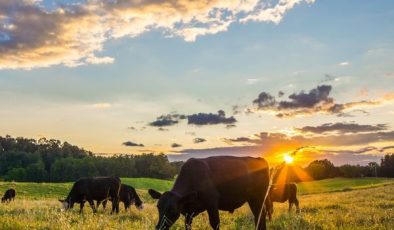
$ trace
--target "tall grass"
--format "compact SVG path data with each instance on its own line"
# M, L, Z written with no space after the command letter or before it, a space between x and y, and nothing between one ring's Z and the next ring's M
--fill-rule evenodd
M287 204L275 204L275 210L272 222L268 223L269 229L366 229L391 229L394 224L394 184L383 186L346 192L337 192L318 194L303 195L299 197L301 209L301 214L287 212ZM133 207L129 212L124 212L123 207L118 215L109 215L110 207L104 212L101 208L97 214L93 214L90 207L86 206L82 215L78 213L78 206L71 211L64 212L60 211L60 204L55 198L35 197L20 197L8 205L0 204L0 229L68 229L89 230L116 229L154 229L157 218L156 202L149 198L145 190L138 191L146 202L144 210L140 211ZM253 217L246 204L232 214L225 212L220 212L221 222L221 229L254 229ZM193 222L193 229L210 229L208 217L205 213L196 217ZM172 229L184 229L181 217Z

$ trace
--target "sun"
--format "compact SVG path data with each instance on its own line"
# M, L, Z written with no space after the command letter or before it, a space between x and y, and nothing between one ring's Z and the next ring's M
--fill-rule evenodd
M287 164L291 164L294 160L294 158L292 156L288 155L284 155L284 160Z

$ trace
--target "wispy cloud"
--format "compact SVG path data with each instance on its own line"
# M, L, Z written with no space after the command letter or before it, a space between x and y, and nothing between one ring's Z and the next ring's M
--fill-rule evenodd
M337 65L344 67L345 66L349 66L350 64L350 62L346 61L340 63Z
M207 1L203 0L189 1L176 0L172 1L157 0L135 1L122 0L110 1L89 0L77 4L63 5L53 9L48 9L41 5L41 1L25 1L4 0L0 2L0 69L27 69L57 65L76 66L86 64L98 64L111 63L115 60L111 57L98 55L103 49L103 43L111 39L126 37L135 37L153 29L161 29L166 36L180 36L186 41L193 41L199 36L226 31L232 23L253 21L279 23L285 14L296 5L302 3L313 3L315 0L281 0L277 2L266 0L221 0Z

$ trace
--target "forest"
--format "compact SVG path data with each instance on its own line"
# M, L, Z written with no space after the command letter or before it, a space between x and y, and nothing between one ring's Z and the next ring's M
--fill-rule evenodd
M30 182L65 182L74 181L81 177L98 176L139 177L145 177L172 180L177 175L183 162L170 162L165 154L158 154L148 153L136 155L122 154L110 156L101 156L69 143L53 139L42 138L37 140L20 137L14 138L8 135L4 137L0 137L0 178L7 181ZM318 180L337 177L357 178L362 177L394 177L394 154L387 154L381 160L380 164L375 162L371 162L364 166L360 165L348 165L336 166L327 159L311 161L305 168L295 165L286 165L279 170L288 170L286 181L301 181L306 179L298 177L296 171L306 172L309 180Z

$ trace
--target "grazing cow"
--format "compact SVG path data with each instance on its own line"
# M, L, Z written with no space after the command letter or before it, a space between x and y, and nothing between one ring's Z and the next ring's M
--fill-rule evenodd
M82 178L75 182L70 192L65 200L59 200L63 205L66 210L73 207L74 203L80 203L80 214L83 210L84 204L87 200L94 212L96 212L94 201L102 201L106 199L113 199L112 210L112 214L115 210L118 214L119 210L119 195L121 184L119 177L94 177L92 178Z
M299 202L297 198L297 188L296 184L292 183L288 183L286 184L275 184L270 187L269 198L270 198L267 202L266 207L268 207L267 210L267 214L270 220L272 219L273 207L273 202L278 202L282 203L288 201L289 201L289 213L294 203L296 207L296 211L299 212Z
M192 158L186 161L182 167L178 176L171 190L163 193L158 192L149 188L149 193L153 199L159 199L158 204L159 219L155 229L162 230L169 229L179 217L181 214L185 216L185 225L186 229L191 229L193 217L204 211L208 211L210 226L214 229L219 229L219 210L232 212L247 202L254 216L255 224L258 230L266 230L265 209L261 210L268 187L269 183L269 170L268 163L262 158L224 156L217 156L200 159L196 159Z
M139 209L143 209L143 203L142 201L136 192L136 190L132 187L128 185L122 184L121 185L119 196L119 201L124 203L125 210L127 211L129 207L133 204ZM102 203L104 210L106 207L107 200L103 200L105 201L99 201L97 203L97 209L100 205Z
M5 193L1 200L3 202L1 203L7 202L7 203L11 201L12 200L14 200L16 195L16 191L13 189L8 189Z

